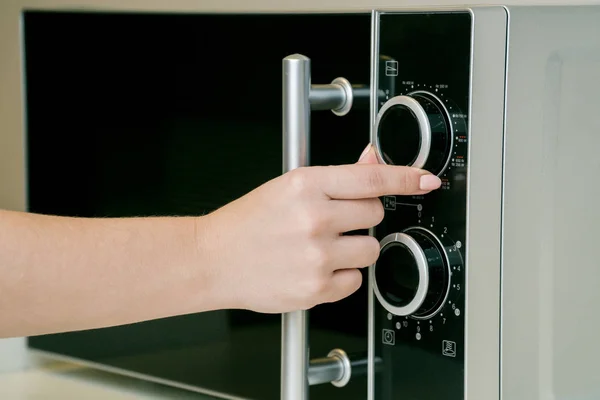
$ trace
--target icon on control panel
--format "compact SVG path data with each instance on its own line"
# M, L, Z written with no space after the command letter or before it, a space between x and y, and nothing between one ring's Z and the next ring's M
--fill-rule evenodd
M382 332L382 340L383 344L390 345L395 345L395 332L392 330L387 329L383 329Z
M456 342L445 340L443 340L442 353L445 356L452 357L456 357Z
M384 199L384 209L387 210L396 210L396 197L394 196L385 196Z
M385 66L385 75L388 76L398 76L398 61L386 61Z

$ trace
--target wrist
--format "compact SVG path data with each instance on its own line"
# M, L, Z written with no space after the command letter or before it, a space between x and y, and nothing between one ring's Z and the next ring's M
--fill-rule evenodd
M215 215L209 214L199 217L193 217L192 221L193 227L192 260L190 267L193 279L196 283L195 304L203 311L208 311L234 308L230 293L227 287L226 268L226 263L224 255L227 250L222 233L220 233L218 222L214 221Z

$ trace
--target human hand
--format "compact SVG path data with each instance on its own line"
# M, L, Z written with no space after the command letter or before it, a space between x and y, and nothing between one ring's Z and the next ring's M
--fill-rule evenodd
M200 252L210 252L213 267L211 271L214 294L226 308L241 308L266 313L280 313L311 308L318 304L338 301L354 293L362 285L362 276L359 269L373 264L379 258L380 248L377 239L369 236L341 235L346 232L374 227L380 223L384 216L383 206L379 197L387 195L412 195L425 194L440 187L441 181L429 172L409 167L383 165L378 163L372 147L368 146L356 165L298 168L270 181L235 201L200 219L199 238Z

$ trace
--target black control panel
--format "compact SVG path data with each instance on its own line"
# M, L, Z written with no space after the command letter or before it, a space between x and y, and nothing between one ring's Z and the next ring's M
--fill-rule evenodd
M375 400L464 400L465 313L466 271L465 257L466 246L468 139L472 17L469 12L436 12L432 13L379 13L379 44L376 56L380 61L378 82L380 97L373 138L382 162L397 165L410 165L428 170L442 178L442 188L422 196L390 196L382 198L385 210L385 219L374 231L382 247L379 260L370 270L374 294L374 332L376 371L374 382Z

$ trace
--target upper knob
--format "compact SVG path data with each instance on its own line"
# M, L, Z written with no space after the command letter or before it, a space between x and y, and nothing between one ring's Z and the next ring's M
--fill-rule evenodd
M424 91L417 91L409 94L393 97L384 104L379 112L376 122L376 148L382 161L387 164L411 166L424 169L439 176L445 170L448 165L453 144L453 130L448 112L443 102L432 93Z

